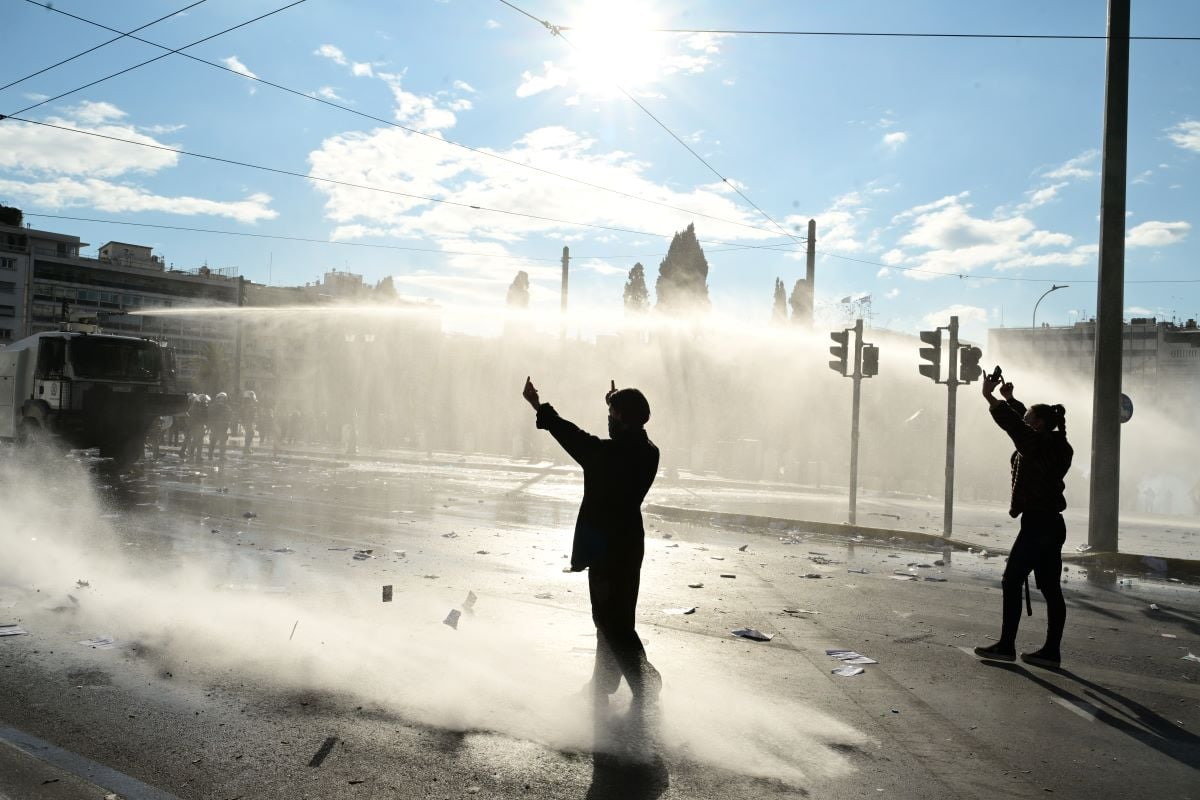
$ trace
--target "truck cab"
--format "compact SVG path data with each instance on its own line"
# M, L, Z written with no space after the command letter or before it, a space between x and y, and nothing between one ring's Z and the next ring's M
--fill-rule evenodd
M0 438L22 441L46 437L75 448L99 448L102 457L112 458L118 468L128 467L142 455L145 436L156 417L178 414L186 409L186 395L176 392L173 350L153 340L100 333L94 326L69 325L66 330L38 333L0 349Z

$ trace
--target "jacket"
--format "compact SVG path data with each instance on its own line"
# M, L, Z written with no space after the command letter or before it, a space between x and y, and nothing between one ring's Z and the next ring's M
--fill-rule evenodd
M584 494L575 526L570 565L571 571L581 571L591 566L639 568L644 554L644 529L641 514L641 505L656 476L659 463L659 451L643 430L624 433L613 439L602 439L586 432L558 415L551 405L543 403L537 409L536 426L549 432L575 461L584 469Z
M1072 463L1073 451L1064 431L1036 431L1023 421L1027 408L1015 399L992 404L990 411L994 420L1009 436L1016 448L1010 458L1011 476L1011 494L1009 514L1014 518L1025 512L1062 512L1066 507L1064 477Z

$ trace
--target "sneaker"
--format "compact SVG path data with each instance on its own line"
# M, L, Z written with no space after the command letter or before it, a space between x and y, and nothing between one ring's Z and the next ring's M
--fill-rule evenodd
M973 648L976 655L986 659L1012 662L1016 660L1015 649L1007 649L997 643L984 647L982 646Z
M1060 667L1061 659L1059 655L1046 653L1044 649L1029 653L1022 653L1020 659L1025 663L1041 667L1054 669Z

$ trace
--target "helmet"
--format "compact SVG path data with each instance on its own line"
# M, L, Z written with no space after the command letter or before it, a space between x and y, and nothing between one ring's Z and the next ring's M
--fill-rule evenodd
M216 401L223 401L227 400L228 395L224 392L219 392L216 396Z
M257 400L255 392L252 390L246 390L243 395L244 399L247 399L251 401L256 402Z

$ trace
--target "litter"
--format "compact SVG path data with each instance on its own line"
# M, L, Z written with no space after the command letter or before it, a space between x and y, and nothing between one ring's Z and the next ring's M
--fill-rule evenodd
M7 624L5 625L0 625L0 637L22 635L27 634L27 631L15 624Z
M490 551L484 550L480 550L476 551L476 554L483 555L487 555L491 552Z
M943 577L931 576L924 576L924 581L929 582L946 582L949 580Z
M848 568L847 571L849 573L864 574L868 574L868 570L864 568Z
M877 661L852 650L838 649L826 649L827 655L846 664L877 664Z
M1160 634L1163 638L1174 639L1178 638L1176 634L1164 633Z
M833 669L830 673L845 677L850 677L862 674L865 672L864 668L859 666L851 666L849 665Z
M744 552L748 549L748 545L742 545L742 546L738 548L739 552Z
M369 550L358 550L354 552L353 559L361 561L373 558L373 550L367 549Z
M76 583L77 588L86 588L90 587L90 581L79 579Z
M535 595L535 599L548 600L553 598L552 593L548 592L543 592Z
M242 514L243 518L247 519L247 520L256 518L257 516L256 512L247 511Z
M461 612L457 609L452 609L442 623L456 630L458 622L461 616Z
M918 577L914 575L902 574L894 574L888 577L894 580L907 581L913 581L918 580Z
M820 613L813 610L784 608L782 612L789 614L815 614Z
M289 641L291 641L298 626L298 619L294 624L293 629L292 629L290 634L289 635Z
M690 615L695 613L698 607L688 607L686 608L673 608L663 609L663 613L670 615Z
M937 566L945 566L945 561L941 559L939 559L934 561L934 565Z
M424 580L425 579L434 580L439 578L439 576L435 574L426 574L422 576Z
M1191 661L1200 662L1200 657L1193 654L1189 651L1187 655L1181 658L1185 660ZM0 635L3 635L2 630L4 629L0 628Z
M1157 611L1161 609L1160 608L1157 604L1152 603L1149 605L1149 609L1153 611Z
M1080 553L1086 553L1092 549L1092 545L1087 543L1083 543L1076 547L1075 550Z
M692 583L688 584L689 589L690 588L696 589L703 588L704 584L702 583Z
M283 547L279 548L272 549L272 552L286 554L295 552L294 550L288 547Z
M724 557L718 556L714 556L710 557L712 560L724 560Z
M393 598L393 585L382 585L382 602L387 603L392 602Z
M102 635L91 639L79 641L79 644L90 647L93 649L113 649L115 646L115 639L110 635Z
M406 557L406 551L402 550L392 550L393 554L401 558Z
M824 575L820 573L807 573L802 577L809 579L820 579L824 577Z
M454 531L450 531L450 532L442 535L442 538L452 539L454 538L458 538L458 534Z
M731 634L738 637L763 642L768 642L773 638L774 634L766 634L755 629L746 628L731 630Z
M723 578L736 579L736 575L734 574L722 573L724 574L720 574L720 577Z
M464 611L472 614L474 605L478 599L474 592L469 590L467 596L462 605Z

